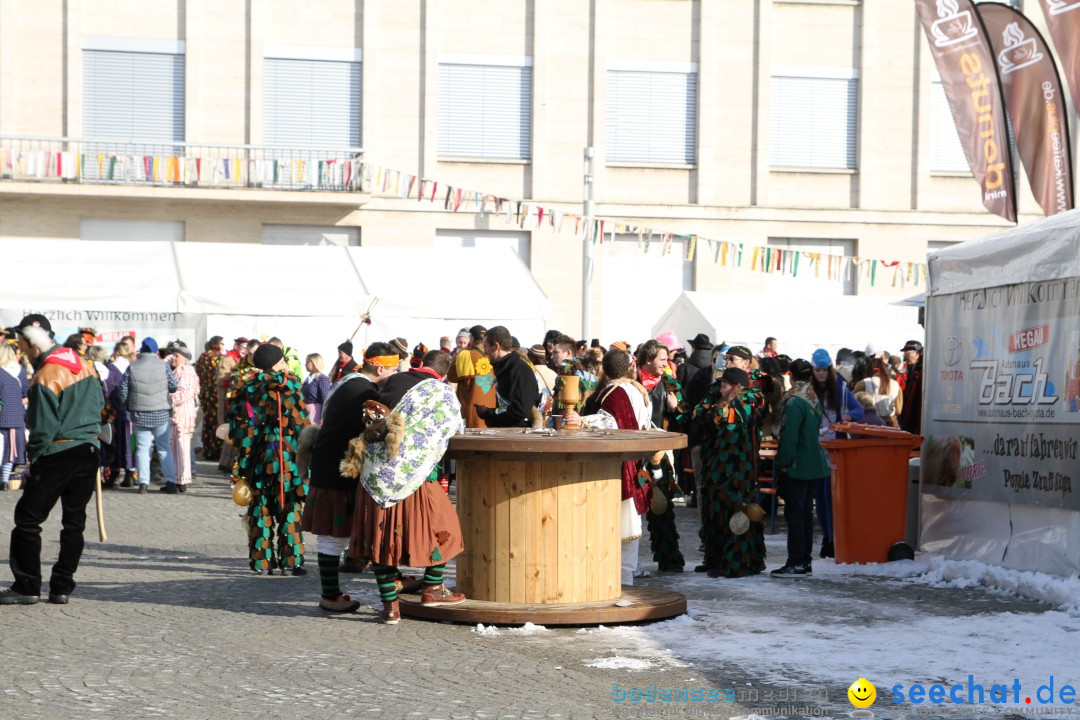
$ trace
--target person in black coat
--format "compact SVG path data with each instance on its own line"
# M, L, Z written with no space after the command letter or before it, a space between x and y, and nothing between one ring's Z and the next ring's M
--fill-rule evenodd
M490 427L525 427L530 424L532 409L540 404L540 393L533 369L512 347L512 337L505 326L497 326L488 330L484 341L486 356L492 361L495 378L497 404L495 409L476 404L477 415Z
M684 389L693 376L702 369L713 367L712 354L713 346L708 335L700 333L687 343L693 350L683 363L678 366L677 378Z

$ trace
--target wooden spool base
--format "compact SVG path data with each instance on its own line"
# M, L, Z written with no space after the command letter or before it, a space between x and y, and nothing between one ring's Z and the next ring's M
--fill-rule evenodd
M422 607L419 595L399 594L402 616L428 620L468 624L522 625L527 622L547 626L610 625L663 620L685 614L687 609L686 597L679 593L664 589L639 586L623 586L621 599L634 603L625 607L615 605L611 600L592 602L557 604L524 604L491 602L472 600L453 606Z

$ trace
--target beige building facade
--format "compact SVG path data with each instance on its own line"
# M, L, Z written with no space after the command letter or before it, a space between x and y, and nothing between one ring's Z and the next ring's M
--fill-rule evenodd
M345 242L373 246L474 246L516 250L551 301L549 325L575 335L581 333L582 237L569 227L522 228L497 215L446 211L442 202L424 202L347 181L358 161L567 213L582 213L584 148L594 147L593 192L597 216L634 226L743 244L921 263L929 247L977 238L1007 225L982 209L978 187L956 159L955 131L944 121L934 66L910 0L337 0L226 2L206 0L0 0L0 239L181 239L186 242L295 243ZM885 281L775 277L719 265L703 243L690 261L681 242L642 248L635 234L594 246L593 335L609 342L649 326L683 290L791 293L791 297L843 294L908 296L924 289ZM446 278L448 289L512 292L469 278ZM1020 222L1039 217L1039 209L1021 178ZM1044 27L1038 4L1029 1L1028 16Z

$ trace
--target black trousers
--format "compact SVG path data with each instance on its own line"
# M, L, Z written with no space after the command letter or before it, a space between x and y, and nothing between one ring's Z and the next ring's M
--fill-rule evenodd
M815 480L794 479L785 475L780 477L778 484L778 492L785 502L784 515L788 527L787 550L788 554L787 565L811 565L813 546L813 506Z
M99 449L91 444L80 444L72 448L40 458L32 463L30 477L15 508L10 547L10 565L15 581L12 587L17 593L40 596L42 583L41 566L41 527L59 499L62 509L62 524L59 555L53 567L50 582L50 592L68 595L76 588L74 578L84 546L83 532L86 520L86 507L94 491L99 461Z

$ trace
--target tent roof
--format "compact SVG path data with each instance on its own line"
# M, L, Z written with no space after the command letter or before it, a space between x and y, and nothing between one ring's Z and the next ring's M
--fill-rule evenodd
M179 301L183 312L273 316L357 315L364 304L366 290L346 250L337 246L276 246L227 243L177 243L175 247L179 274L183 290Z
M136 309L147 312L170 312L176 310L180 286L171 245L167 242L130 242L122 241L86 242L75 240L42 241L36 240L1 240L0 247L6 271L0 286L0 308L75 310L87 309L119 311Z
M1080 210L1073 210L996 233L980 240L970 241L932 252L928 261L930 296L1020 283L1034 279L1053 280L1080 276Z
M548 315L548 301L528 270L512 250L275 246L229 243L2 240L0 246L6 267L15 268L0 284L0 308L201 313L219 315L273 317L359 317L377 296L380 301L374 314L391 320L394 327L420 321L451 331L467 321L504 325L541 335Z
M745 294L697 292L683 292L653 327L653 336L672 329L684 343L700 332L706 332L714 342L745 345L755 352L760 350L766 336L778 337L781 352L793 357L808 357L817 347L824 347L835 357L836 350L845 347L861 351L870 343L880 350L898 351L907 339L922 339L924 332L917 322L917 308L892 306L889 299L857 296L815 297L810 301L795 303L790 297L773 293L748 298Z

